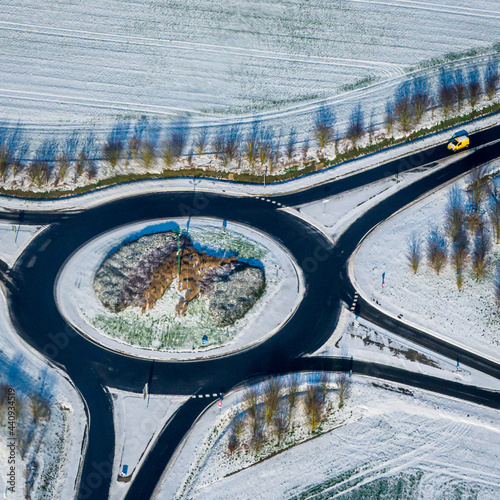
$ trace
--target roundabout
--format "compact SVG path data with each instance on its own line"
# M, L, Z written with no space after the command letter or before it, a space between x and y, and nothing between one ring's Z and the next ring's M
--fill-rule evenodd
M34 238L8 273L11 280L9 307L12 320L19 334L34 348L64 370L77 386L92 416L80 485L80 498L107 498L111 477L114 445L112 407L107 387L140 393L147 382L152 394L193 395L164 428L156 444L133 480L127 498L149 498L157 482L182 439L202 411L217 399L213 394L225 393L238 384L256 377L301 370L346 370L417 386L494 406L499 404L494 394L475 388L465 389L461 385L372 363L307 357L326 342L337 324L341 299L350 304L354 293L346 271L346 263L361 239L382 220L425 193L496 155L495 146L490 146L431 174L376 206L352 225L333 246L329 238L317 228L265 199L190 191L138 195L116 200L76 213L25 213L25 224L51 224L49 228ZM282 321L276 332L246 349L207 359L187 360L149 359L110 348L69 325L56 300L56 283L70 257L87 245L108 233L132 224L144 225L159 219L169 221L186 218L224 220L266 235L287 252L302 271L302 299L288 319ZM285 206L297 205L347 189L346 180L274 198ZM405 332L405 326L395 321L392 326L398 334ZM362 176L353 178L349 187L362 182ZM469 359L482 367L482 361L471 355ZM362 302L361 315L371 310ZM387 318L380 313L375 320L382 322ZM84 268L93 267L85 260L80 260ZM387 175L387 167L381 167L380 176ZM102 261L102 255L93 265L95 270ZM407 169L415 166L406 161ZM425 163L425 155L418 160ZM440 348L436 342L431 347Z
M196 217L163 219L125 225L96 237L75 252L60 271L56 284L56 301L65 320L77 330L95 342L116 351L140 357L159 359L196 359L232 353L263 341L279 330L297 308L304 293L302 271L285 248L263 233L244 225L220 220ZM140 302L158 282L162 286L149 304ZM186 285L181 287L179 271ZM185 241L181 249L181 234ZM125 295L128 302L121 304ZM186 310L180 310L181 303Z

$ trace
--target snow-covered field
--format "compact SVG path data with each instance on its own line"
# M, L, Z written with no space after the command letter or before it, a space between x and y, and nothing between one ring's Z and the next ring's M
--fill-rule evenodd
M366 238L351 261L358 291L368 299L378 300L382 309L396 315L402 314L405 320L480 352L484 355L500 359L500 317L493 298L493 271L500 260L500 247L493 243L491 255L491 266L488 275L479 281L474 280L468 263L464 276L464 283L460 292L457 288L454 269L448 263L438 276L423 260L415 276L407 261L407 238L412 231L417 230L424 241L430 227L437 224L442 226L447 193L451 184L428 196L384 222ZM462 178L455 183L463 188L466 180ZM493 163L490 168L498 171L499 163ZM385 287L381 286L384 271L385 275Z
M213 406L204 414L190 434L171 468L167 470L162 483L157 489L155 498L169 500L173 498L238 499L314 498L319 495L333 496L342 493L342 498L354 499L369 498L409 498L430 499L469 498L496 499L500 486L500 470L497 453L500 442L497 411L409 388L354 376L351 395L343 409L334 412L339 426L320 436L288 449L264 461L240 471L241 465L254 452L240 451L241 457L227 454L229 416L235 412L241 393L236 393L225 399L223 409ZM332 395L334 406L338 399L334 391ZM189 486L183 489L186 479Z
M277 126L290 126L290 115L299 129L310 126L308 112L318 100L329 98L337 104L340 121L344 121L352 106L362 99L380 115L384 101L407 71L432 58L444 59L448 53L463 53L472 49L487 49L500 39L500 2L496 0L442 0L438 2L346 0L267 0L258 4L247 0L144 1L92 0L81 2L48 0L42 4L34 0L5 0L1 8L0 37L3 80L0 91L2 119L27 122L33 131L45 130L48 124L70 127L76 124L89 128L91 122L105 123L118 116L135 119L145 114L162 118L188 114L194 119L212 123L223 117L258 112L268 117L278 117ZM369 85L366 92L352 89L360 84Z
M336 330L329 341L316 352L314 356L354 357L354 359L370 361L398 367L405 370L412 371L462 383L495 390L500 390L500 381L495 378L461 364L457 369L456 361L445 357L398 336L369 322L362 318L356 320L353 313L343 308Z
M222 228L222 221L199 218L189 220L189 233L195 245L216 250L236 251L243 257L252 257L256 249L266 274L266 286L264 294L247 314L233 325L211 331L202 304L188 309L188 314L180 319L175 317L175 305L179 299L175 290L163 296L152 310L142 314L140 308L131 307L119 313L110 313L99 301L93 287L95 273L107 255L121 245L124 240L153 232L171 230L178 227L187 228L188 219L174 219L166 221L152 221L125 226L94 239L77 252L66 264L59 276L56 291L58 304L66 319L84 333L111 348L141 356L188 359L192 357L223 354L263 340L276 331L300 303L303 293L303 283L301 271L286 250L266 235L243 225L228 222L226 232ZM147 327L160 339L168 338L174 329L185 329L189 343L176 348L161 347L145 337ZM125 325L123 331L107 329L103 317ZM144 339L132 342L126 335L136 330L144 334ZM210 335L206 346L200 345L204 334Z
M31 442L27 446L23 456L21 456L20 441L16 442L16 491L14 495L9 494L7 498L25 499L25 486L27 477L32 477L34 481L31 492L31 498L44 499L62 498L69 499L74 497L87 421L82 401L77 391L60 372L50 367L38 354L33 352L15 333L9 317L4 293L0 291L0 383L10 386L16 393L16 426L21 432L22 439L26 440L32 431ZM7 424L7 412L0 414L2 424L0 431L0 491L4 492L7 478L9 450L7 446L11 441ZM49 419L41 418L35 426L32 420L32 394L42 394L49 405L50 415ZM26 476L29 463L31 475Z

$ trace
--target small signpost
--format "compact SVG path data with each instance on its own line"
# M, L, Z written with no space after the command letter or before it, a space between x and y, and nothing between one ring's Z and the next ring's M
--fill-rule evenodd
M323 202L323 215L325 215L325 210L326 204L331 200L327 199L323 199L322 204Z

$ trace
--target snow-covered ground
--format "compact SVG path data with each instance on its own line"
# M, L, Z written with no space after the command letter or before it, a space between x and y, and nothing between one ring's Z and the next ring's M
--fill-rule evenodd
M320 356L352 357L357 360L365 360L398 367L405 370L412 371L463 383L495 390L500 390L500 382L495 378L461 364L457 368L456 361L440 355L377 326L362 318L355 319L354 314L343 308L338 326L331 339L313 355Z
M34 199L0 196L0 207L5 210L68 211L85 209L117 199L144 193L150 193L176 191L199 191L198 196L203 197L202 191L235 195L252 195L259 196L264 198L269 195L289 193L350 175L379 165L392 160L402 158L417 151L438 145L445 146L453 131L464 129L462 124L452 130L434 134L419 140L408 142L392 148L353 160L325 170L289 181L276 184L260 185L218 181L200 178L195 180L186 178L157 179L117 185L103 189L99 189L79 196L73 196L56 199ZM468 124L466 129L471 132L498 125L498 115L492 115Z
M4 293L0 291L0 359L1 371L0 382L14 388L16 393L17 427L26 431L31 427L31 409L29 395L42 393L50 406L50 420L41 419L35 429L33 442L28 446L25 456L21 458L20 451L16 443L16 494L6 497L24 499L26 466L35 458L38 469L33 469L35 480L32 491L32 498L43 499L63 498L68 499L73 498L82 455L82 445L86 431L87 420L82 401L79 394L62 373L51 367L16 335L9 317ZM8 443L8 427L3 425L0 431L0 491L5 491L7 469Z
M228 222L225 234L222 228L222 222L211 219L193 218L189 221L189 233L195 243L212 249L214 244L219 245L218 250L231 243L231 237L245 239L264 253L259 259L263 264L266 275L266 289L263 295L249 312L232 326L224 329L225 341L219 344L202 346L201 341L206 325L197 325L195 315L181 318L181 327L187 320L194 332L200 330L198 344L177 350L157 349L133 345L125 340L112 338L96 319L105 315L109 317L119 315L127 321L147 321L143 318L151 314L154 324L168 328L165 318L169 317L176 323L174 306L178 299L177 295L158 300L158 306L142 315L139 308L130 308L121 313L110 313L99 301L92 286L95 273L107 255L114 250L126 239L154 232L170 230L178 226L187 229L188 219L173 219L166 221L151 221L125 226L102 235L88 243L73 255L60 273L56 287L57 302L65 318L80 331L108 347L139 356L184 359L225 354L262 341L278 330L280 326L294 311L300 302L304 292L302 272L288 252L283 247L263 233L242 225Z
M396 316L402 314L406 321L442 336L449 340L498 360L500 356L500 318L494 301L492 272L500 259L500 247L493 244L490 271L484 279L476 281L472 275L469 263L464 274L463 288L458 290L452 266L448 263L438 276L426 263L425 254L416 276L407 263L407 238L412 231L417 230L424 242L429 229L433 224L442 227L447 194L450 184L395 215L376 228L363 242L351 260L350 271L355 278L357 291L367 298L378 301L382 309ZM465 177L455 182L460 188L465 188ZM499 164L494 162L489 168L498 170ZM382 289L382 275L385 271L385 285Z
M36 235L43 226L33 226L4 223L0 223L0 260L3 260L7 265L12 266L17 258L22 252L23 250Z
M136 472L139 468L155 442L164 425L177 410L188 398L184 396L162 396L152 395L145 399L142 394L129 393L110 388L113 401L113 413L116 441L110 493L109 500L120 500L124 498ZM122 471L125 464L128 468L126 476L129 481L117 481L118 476Z
M342 498L370 498L378 492L386 494L382 498L446 499L454 496L495 499L500 488L500 468L497 455L500 439L498 425L499 412L419 390L354 375L351 395L343 408L333 413L339 425L328 432L242 470L241 466L254 452L242 450L231 456L227 453L228 425L237 410L242 393L234 393L225 399L223 409L213 405L200 419L185 441L172 466L166 471L154 498L161 499L183 498L224 499L310 498L316 494L334 495L343 492ZM334 407L338 401L336 394L332 394Z
M137 118L144 114L168 118L180 114L191 114L193 118L212 122L227 115L259 112L266 116L276 115L278 127L289 125L291 116L297 128L311 128L308 112L319 99L330 98L337 106L338 121L343 121L354 104L361 100L380 114L384 101L407 71L428 60L475 49L486 49L499 40L500 30L499 0L443 0L439 2L343 0L303 0L253 3L249 0L195 0L188 3L177 1L121 2L117 0L78 2L49 0L41 6L34 0L6 0L2 5L0 38L3 49L1 59L5 78L0 93L3 118L15 121L20 119L31 124L33 131L44 131L47 124L59 124L64 129L93 121L105 122L114 117ZM360 82L369 85L366 90L355 90Z

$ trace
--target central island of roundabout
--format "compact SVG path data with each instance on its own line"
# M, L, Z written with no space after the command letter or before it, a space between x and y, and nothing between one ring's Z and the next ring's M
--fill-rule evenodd
M278 242L262 232L246 225L213 218L197 217L159 219L125 225L101 234L88 242L71 255L59 273L56 283L56 300L61 313L69 324L95 343L111 350L138 357L168 360L186 360L213 357L236 352L262 342L280 330L296 310L304 295L304 279L301 270L289 252Z

